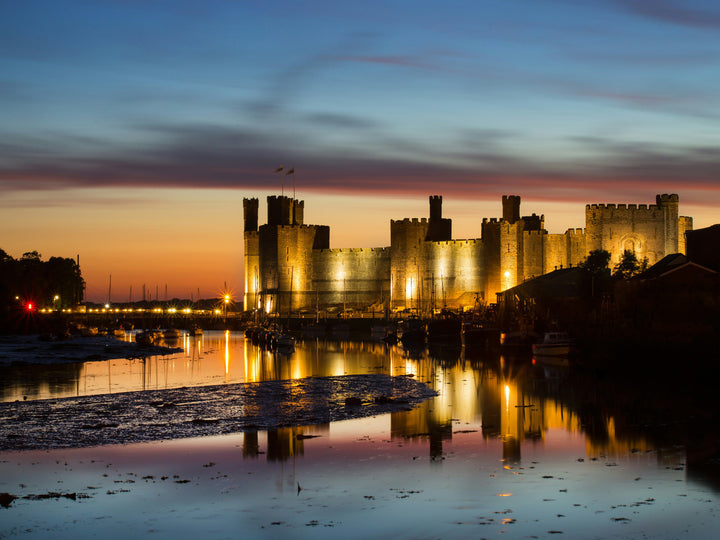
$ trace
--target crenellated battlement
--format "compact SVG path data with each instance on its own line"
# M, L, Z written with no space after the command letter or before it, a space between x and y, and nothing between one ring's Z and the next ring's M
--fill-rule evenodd
M285 224L283 225L277 225L278 229L282 230L299 229L314 229L322 226L318 225L306 224Z
M616 264L624 250L629 249L652 264L667 254L684 251L684 233L692 228L692 219L678 216L678 194L662 194L655 197L655 204L615 203L586 204L585 227L569 228L562 234L550 233L544 227L545 214L520 215L520 196L508 195L502 197L503 217L483 218L477 226L482 238L452 239L451 219L442 218L442 195L430 195L430 216L390 220L391 247L330 248L330 226L303 224L304 202L282 195L268 197L268 223L255 230L258 199L244 199L245 221L245 286L248 305L256 309L261 306L275 313L284 313L347 302L360 310L381 302L391 309L412 307L427 313L437 299L425 285L440 272L443 276L443 301L456 308L471 308L478 291L488 300L495 299L495 294L553 270L579 265L593 249L602 249L611 253L611 263ZM362 217L346 216L349 223L362 223Z
M658 206L662 206L663 204L674 203L679 203L679 198L678 194L662 194L656 196L656 202Z
M425 224L429 221L428 220L427 218L405 218L401 220L391 220L391 225L394 224Z
M482 243L482 239L458 239L454 240L444 241L431 242L430 244L433 246L454 247L464 245L476 245Z
M619 210L642 211L651 211L660 209L658 205L650 204L635 204L617 203L619 204L611 203L605 204L586 204L586 210L596 210L600 211L609 210Z
M369 247L367 248L326 248L315 250L317 252L331 255L348 254L377 254L390 253L390 247Z

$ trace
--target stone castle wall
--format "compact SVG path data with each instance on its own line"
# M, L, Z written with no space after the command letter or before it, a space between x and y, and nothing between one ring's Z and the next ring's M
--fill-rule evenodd
M475 294L484 297L484 286L486 279L484 271L484 252L482 240L477 239L434 242L427 242L425 248L425 270L422 274L425 309L447 307L456 308L474 303Z
M421 305L426 295L423 285L423 278L426 273L425 245L429 227L428 219L415 219L391 220L391 244L390 248L391 266L391 308L398 308L408 306L416 307Z
M544 265L544 246L545 240L548 235L547 231L543 230L523 231L523 257L524 263L522 281L528 280L546 273Z
M685 216L680 216L678 226L678 252L687 255L687 244L686 237L685 233L693 230L693 218Z
M485 281L484 286L485 296L489 302L494 302L495 298L495 293L501 290L501 284L500 280L501 272L501 244L500 221L494 218L489 219L485 218L482 222L482 239L484 246L484 265Z
M504 220L500 222L500 264L501 274L499 279L500 283L500 289L496 291L488 291L493 298L497 292L513 287L522 282L524 271L524 251L522 247L524 224L522 220L510 222Z
M244 236L244 305L260 309L258 292L260 289L260 254L259 235L257 231L245 231Z
M354 248L352 249L326 249L314 250L312 254L312 267L311 289L307 295L305 308L310 306L314 309L315 305L340 307L357 309L372 305L380 307L389 303L390 291L390 248Z
M403 309L410 308L424 313L445 306L453 308L471 307L477 299L494 303L496 293L553 270L581 264L593 249L604 249L611 253L611 266L617 263L625 249L633 250L641 261L646 257L651 265L667 254L685 250L685 232L692 229L692 218L678 216L678 196L658 195L653 205L595 204L586 206L586 229L569 229L563 234L549 234L544 228L544 216L520 216L520 196L503 196L503 219L482 219L481 239L451 240L451 220L442 218L442 197L430 197L430 218L391 220L391 246L381 248L329 249L329 226L304 225L304 202L285 197L268 197L268 224L257 227L258 199L244 199L245 221L245 304L247 309L261 306L264 310L283 314L332 306L356 309L377 308Z
M625 249L635 252L639 260L646 258L651 266L667 254L677 252L677 233L674 232L675 242L671 239L666 242L665 233L677 231L677 207L674 207L675 226L670 225L666 226L666 219L672 219L673 208L668 209L657 205L613 204L595 204L586 206L586 253L600 248L611 253L610 266L617 265ZM667 252L668 246L674 248Z

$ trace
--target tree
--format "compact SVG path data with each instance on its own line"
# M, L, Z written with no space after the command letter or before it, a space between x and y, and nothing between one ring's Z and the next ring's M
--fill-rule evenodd
M613 277L625 279L628 279L640 273L647 268L648 261L646 257L642 262L642 263L638 261L637 257L633 251L629 250L625 250L619 261L615 266L613 270Z
M596 276L610 276L609 263L611 256L610 252L601 249L597 249L590 252L585 260L580 266L584 268Z

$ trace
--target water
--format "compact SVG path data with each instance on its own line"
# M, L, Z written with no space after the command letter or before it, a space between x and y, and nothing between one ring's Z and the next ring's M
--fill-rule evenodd
M0 491L21 497L0 510L0 537L30 538L126 537L136 535L166 538L196 534L211 538L274 538L278 537L517 538L712 538L720 525L717 509L719 482L693 457L704 449L698 441L717 438L710 426L688 446L688 433L696 429L676 420L687 416L678 396L659 395L655 403L629 381L587 379L564 367L543 365L528 358L465 357L462 351L443 351L438 357L373 343L305 342L291 355L277 355L258 349L237 334L207 333L200 341L185 340L183 353L164 358L95 362L38 370L1 372L3 400L34 399L187 386L371 373L415 376L439 393L413 410L321 425L285 427L276 430L160 442L64 450L0 453ZM37 498L52 493L76 494L75 498Z

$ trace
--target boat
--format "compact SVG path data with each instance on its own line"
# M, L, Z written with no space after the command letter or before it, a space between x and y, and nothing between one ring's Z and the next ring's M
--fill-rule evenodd
M163 338L166 340L175 340L179 339L182 335L182 333L179 329L173 328L168 328L170 329L166 329L163 333Z
M428 342L437 342L448 343L461 342L462 336L462 322L456 314L444 308L437 317L430 319L427 323L427 338Z
M500 333L499 329L492 327L485 327L480 323L472 322L463 323L463 342L467 348L471 349L478 348L484 348L499 347L500 343Z
M373 325L371 328L371 339L374 341L382 341L387 334L392 328L391 326L383 325Z
M276 339L276 344L277 348L282 349L294 349L295 345L295 338L289 335L285 334L279 334Z
M203 329L195 325L188 330L188 334L192 336L199 336L203 335Z
M147 330L136 333L135 337L135 341L140 345L148 346L157 344L161 342L163 338L163 333L159 331L155 330Z
M397 344L398 340L398 336L396 331L394 330L388 330L384 337L382 339L383 342L389 345L392 345Z
M542 342L532 344L533 355L542 356L568 356L573 350L574 346L574 342L571 340L566 332L545 332Z
M426 326L424 322L418 318L411 318L400 322L401 335L400 339L404 346L416 347L425 345L427 335L426 330Z

